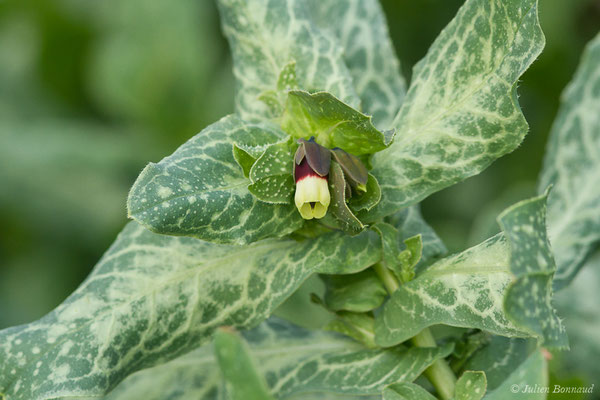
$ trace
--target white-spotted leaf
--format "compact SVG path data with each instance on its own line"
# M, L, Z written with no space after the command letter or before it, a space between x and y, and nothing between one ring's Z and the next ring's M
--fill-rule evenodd
M310 9L314 20L320 28L331 31L339 40L344 49L343 57L353 79L354 87L360 98L363 112L373 116L374 124L381 129L390 129L393 120L399 109L405 94L405 82L400 73L400 66L390 39L384 13L378 0L348 0L344 1L328 0L310 0Z
M377 235L367 232L352 238L337 231L300 242L294 240L272 239L245 246L217 245L192 238L157 235L133 222L127 226L81 286L55 310L36 322L0 331L0 391L10 400L48 399L66 396L99 396L105 394L128 375L140 369L150 367L180 355L208 341L216 328L224 325L242 328L254 326L269 316L272 311L298 288L311 273L355 273L378 261L380 256Z
M151 163L142 172L131 189L127 203L130 216L153 231L163 234L191 236L213 242L243 244L269 237L286 235L302 226L302 219L293 205L268 204L257 199L248 189L250 182L234 158L233 144L253 157L265 150L265 146L287 139L286 135L273 125L265 122L256 124L247 123L235 116L228 116L211 125L184 144L170 156L156 164ZM250 171L250 177L256 174L257 167L256 162ZM291 158L288 163L291 167Z
M515 149L527 133L528 127L517 101L516 92L516 81L541 52L545 41L538 22L537 0L497 0L489 1L467 0L456 16L435 40L424 59L415 66L412 81L400 111L394 122L396 138L392 146L374 156L372 173L378 180L382 190L382 198L379 204L368 213L367 222L392 213L402 207L416 203L432 193L480 172L497 158Z
M451 346L431 348L365 350L352 340L331 332L305 330L278 319L272 318L253 329L242 333L249 346L250 352L273 394L279 399L302 399L313 398L310 393L319 393L318 399L329 399L329 393L360 394L379 394L384 387L394 382L412 382L425 368L436 360L449 354ZM210 347L203 347L164 365L138 372L119 385L106 400L127 400L146 393L145 400L182 400L192 398L200 400L215 400L223 398L223 388Z
M261 94L281 88L280 75L291 63L295 62L296 81L300 89L312 91L317 90L326 90L354 107L358 106L359 100L352 86L352 78L342 58L343 50L334 36L319 29L311 20L309 6L305 1L295 0L267 1L257 0L218 0L223 30L229 41L233 56L234 69L237 85L235 104L236 110L243 119L253 121L278 116L273 113L274 109L258 99Z
M454 326L476 328L509 337L535 337L546 346L563 347L567 344L565 333L551 305L551 285L540 285L537 279L551 280L554 264L545 234L545 195L515 204L498 217L504 231L482 243L463 252L446 258L433 264L413 280L403 285L393 294L376 320L376 343L387 346L405 341L427 327L440 323Z
M544 167L540 181L540 192L549 185L553 185L548 204L548 223L549 235L555 254L557 269L554 280L555 288L560 289L570 282L600 241L600 33L586 47L578 69L572 81L563 93L561 107L552 129L547 150Z

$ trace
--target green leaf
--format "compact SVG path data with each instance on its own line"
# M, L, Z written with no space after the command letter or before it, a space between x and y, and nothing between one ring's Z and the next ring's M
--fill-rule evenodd
M400 111L394 122L397 137L392 146L374 156L372 173L377 178L382 189L382 201L361 220L369 222L390 214L405 206L416 203L432 193L482 171L497 158L515 149L527 133L528 127L517 102L516 81L541 52L545 41L538 21L536 0L497 0L489 1L467 0L456 16L435 40L424 59L415 66L412 81Z
M489 343L474 353L472 357L465 363L464 370L481 370L485 372L487 381L488 390L494 390L509 378L509 377L530 355L536 346L535 342L531 340L516 338L509 338L498 336L492 336Z
M550 184L554 184L548 202L548 220L549 236L556 256L557 270L554 279L555 288L560 289L570 282L600 241L600 158L597 151L600 146L600 52L600 35L597 35L586 47L578 69L571 82L562 95L562 103L550 135L543 171L541 175L539 188L541 192Z
M383 392L383 400L437 400L435 397L422 387L416 384L410 383L396 383L385 388Z
M0 331L0 391L13 400L70 396L101 396L132 372L155 365L180 355L208 341L217 327L227 325L239 328L251 327L265 319L282 302L294 292L307 277L314 273L354 273L366 268L380 259L378 236L369 232L353 237L337 232L301 242L290 240L267 240L247 246L218 245L191 238L166 236L152 233L135 223L129 223L86 280L60 307L36 322Z
M365 313L359 313L343 311L336 313L336 318L327 324L324 329L343 334L354 339L368 348L377 348L377 347L374 341L374 320L372 316Z
M381 190L378 183L376 179L373 175L369 174L366 186L366 192L355 191L355 192L349 202L349 205L352 210L356 212L363 210L369 210L379 203L381 196Z
M249 353L249 350L246 344L234 331L225 328L221 328L216 331L214 339L215 354L222 373L227 385L229 397L233 400L265 400L274 399L270 394L263 376L258 372L254 361Z
M505 294L504 309L509 319L522 330L539 339L539 342L547 347L564 348L568 347L566 331L552 305L552 281L556 267L547 237L546 226L546 202L548 191L546 194L520 202L510 207L498 216L498 221L510 245L510 269L515 279L511 282Z
M331 165L328 183L332 197L328 212L334 216L336 221L340 224L340 228L347 233L354 235L360 232L364 229L364 225L362 223L352 212L348 207L346 200L346 183L343 172L340 166L337 162L332 162Z
M508 264L509 256L509 249L502 236L498 235L481 244L456 255L445 258L432 265L414 279L401 286L384 306L383 312L379 314L376 320L376 342L381 345L388 346L402 342L414 336L423 329L432 325L442 323L453 326L474 327L507 336L526 336L524 332L518 330L507 318L502 309L502 304L504 290L511 280Z
M305 91L295 91L289 91L285 111L281 123L282 129L293 137L308 139L312 136L315 136L316 141L323 146L330 148L338 147L356 156L378 152L388 147L393 139L393 131L381 132L375 128L371 121L371 117L363 114L341 101L331 94L326 92L309 93Z
M412 206L387 217L385 221L397 228L400 233L398 243L398 247L402 246L404 240L417 235L421 235L421 239L423 247L422 252L422 256L416 267L417 272L424 269L427 264L447 253L446 247L433 230L424 220L421 214L418 206Z
M352 394L378 394L385 386L397 381L409 382L415 379L425 368L436 360L447 355L452 347L375 350L363 350L356 342L330 332L305 330L275 318L271 319L249 331L241 332L248 344L259 371L266 377L267 383L277 398L291 398L302 399L313 398L310 393L315 392L332 392ZM127 379L108 396L106 400L122 400L134 398L142 398L146 400L181 399L215 400L223 398L223 391L211 347L203 347L166 364L138 372ZM337 398L323 393L318 398ZM141 397L145 392L149 397Z
M482 371L465 371L457 381L455 388L455 395L454 400L481 400L485 394L487 385L486 374Z
M287 0L266 3L258 0L219 0L219 6L223 30L229 41L233 56L235 77L237 82L236 110L243 119L254 121L260 119L277 117L268 106L257 99L264 92L277 90L281 72L294 61L298 87L305 90L326 90L354 107L358 106L358 98L352 86L352 79L342 59L342 48L333 36L317 28L310 19L309 8L305 1Z
M384 13L377 0L352 0L341 2L333 0L309 0L310 8L313 18L320 28L332 31L340 42L344 49L343 58L353 78L354 86L360 98L363 112L372 116L376 126L387 129L392 125L392 120L400 108L405 92L405 82L400 73L400 66L390 39Z
M527 360L516 369L512 373L502 384L485 396L484 400L504 400L508 398L516 398L530 400L546 400L546 394L533 392L533 388L544 388L548 386L548 375L546 362L539 349L529 356ZM527 387L531 391L527 393Z
M399 249L399 232L395 227L387 223L380 222L373 225L372 229L376 231L381 237L382 249L382 263L387 269L393 270L399 261L400 250Z
M151 163L144 169L131 189L128 200L128 212L131 217L156 233L191 236L213 242L243 244L274 236L283 236L302 226L302 220L294 205L274 205L261 202L250 193L247 187L249 183L233 157L232 143L252 156L256 155L258 147L278 142L286 138L285 134L269 123L251 124L244 122L235 116L228 116L208 127L184 144L174 153L157 164Z
M233 156L235 160L242 169L243 173L246 178L249 178L252 165L256 162L256 158L252 157L248 152L239 147L234 143L233 146Z
M370 311L381 306L387 294L386 290L377 276L372 269L368 269L357 274L322 276L326 284L325 303L329 309L336 311L344 310L358 312L363 312Z
M571 376L585 377L590 384L597 381L600 376L600 335L596 334L600 331L600 313L598 313L598 305L600 300L600 253L597 252L585 265L576 276L568 287L555 294L556 306L561 315L565 317L564 323L567 329L570 342L574 344L568 352L563 352L556 357L561 371L567 372Z
M248 186L248 190L258 199L269 204L291 204L295 186L294 180L291 174L282 174L280 175L275 175L263 178Z
M404 242L406 249L401 252L398 257L398 262L395 266L394 270L397 276L399 276L402 282L407 282L413 279L415 275L415 268L422 256L423 246L421 234L405 239Z
M448 257L433 264L413 280L401 286L392 296L376 319L376 342L384 347L405 341L426 327L436 324L475 328L510 337L535 337L547 346L561 347L566 344L566 337L550 303L551 287L539 283L537 277L551 280L553 260L545 235L545 195L521 202L506 210L498 219L504 231L482 243L461 253Z
M294 163L294 155L290 147L287 142L273 144L268 147L253 165L250 172L250 178L253 183L247 189L260 200L268 203L279 204L291 204L295 186L293 175Z

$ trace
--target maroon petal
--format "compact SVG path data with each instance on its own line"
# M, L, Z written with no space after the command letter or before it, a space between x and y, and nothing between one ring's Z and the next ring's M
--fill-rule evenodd
M303 150L297 150L295 160L298 164L298 159L301 155L301 151L311 167L318 175L323 176L327 175L329 173L331 158L331 153L328 149L318 144L314 141L314 137L311 137L308 141L304 139L299 139L298 141Z

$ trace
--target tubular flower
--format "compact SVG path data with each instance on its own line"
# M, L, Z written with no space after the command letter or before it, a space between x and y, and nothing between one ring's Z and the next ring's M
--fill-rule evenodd
M330 203L330 196L328 184L328 179L331 157L330 151L314 142L314 137L307 141L301 138L299 141L300 145L295 155L294 170L294 178L296 183L295 204L303 219L310 219L315 218L319 219L324 217Z

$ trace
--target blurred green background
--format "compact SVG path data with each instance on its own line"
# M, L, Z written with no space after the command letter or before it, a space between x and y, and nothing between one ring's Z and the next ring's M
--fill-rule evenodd
M124 0L17 0L0 2L0 228L0 328L32 321L51 310L79 285L126 222L125 201L128 189L146 162L159 160L203 128L233 110L233 79L228 46L220 30L216 6L209 0L148 1ZM583 47L600 29L600 0L540 0L540 18L547 40L546 50L520 80L519 91L521 104L531 131L519 149L495 163L480 175L432 196L423 203L423 214L453 252L486 238L496 230L494 218L505 206L534 193L547 136L558 107L560 94L576 68ZM463 2L456 0L427 0L415 1L383 0L383 5L404 74L409 81L412 65L422 58L433 40ZM557 379L576 379L576 373L565 373L557 366Z

